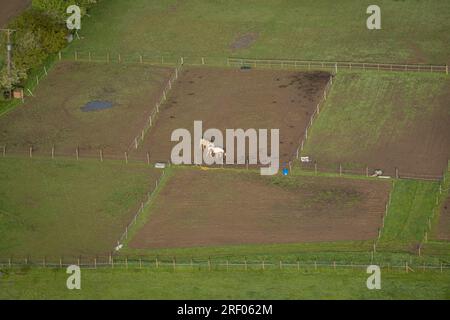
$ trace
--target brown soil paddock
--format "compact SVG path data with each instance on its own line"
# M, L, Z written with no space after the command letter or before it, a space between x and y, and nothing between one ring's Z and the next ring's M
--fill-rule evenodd
M302 136L330 77L330 73L322 72L293 72L269 70L248 70L217 68L189 67L184 69L174 87L167 102L163 105L155 126L148 132L142 145L137 152L144 155L148 152L152 161L167 161L170 157L171 150L176 143L170 141L172 131L178 128L187 128L193 136L193 124L195 120L203 120L203 131L209 128L218 128L225 136L225 129L280 129L280 160L286 162L293 158L299 145L299 140ZM193 141L193 145L197 146L199 141Z
M234 245L243 244L260 244L373 239L377 236L391 184L386 181L371 181L345 178L264 176L239 170L215 169L204 170L183 168L177 169L157 198L148 221L138 232L129 244L131 248L157 248Z
M30 5L31 1L32 0L0 0L0 27L2 27L6 26L9 21Z

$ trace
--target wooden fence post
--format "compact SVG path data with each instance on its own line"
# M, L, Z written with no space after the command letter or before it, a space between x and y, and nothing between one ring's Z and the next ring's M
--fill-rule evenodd
M126 151L125 154L124 152L126 164L128 164L128 155Z
M77 147L76 150L76 160L79 160L79 147Z
M30 145L29 154L30 158L32 158L33 147L31 146Z
M147 164L150 165L150 157L148 151L146 154L147 160Z
M103 162L103 152L101 148L100 151L100 161Z

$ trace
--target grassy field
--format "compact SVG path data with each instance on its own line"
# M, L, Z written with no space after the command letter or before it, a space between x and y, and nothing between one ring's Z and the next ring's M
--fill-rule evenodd
M133 5L119 0L100 2L92 11L90 17L83 19L81 34L83 39L71 46L71 50L101 52L162 54L176 56L241 56L265 58L286 58L391 62L408 62L445 64L450 61L450 44L447 40L447 31L450 27L450 3L445 0L405 2L401 1L381 0L376 3L382 10L382 30L370 30L366 29L367 9L371 2L355 0L344 0L337 2L327 0L309 1L305 0L221 1L198 0L186 2L168 0L149 3L144 0L133 1Z
M104 162L87 160L56 160L8 158L0 158L0 232L1 236L0 247L0 257L34 258L87 255L92 255L110 252L123 231L144 195L154 187L155 179L159 173L147 166L135 163L127 165L109 160Z
M329 269L309 270L296 270L236 271L198 271L189 269L177 271L147 269L81 270L81 290L67 290L66 285L67 275L64 270L46 270L42 269L7 271L0 277L0 299L450 299L450 272L419 272L407 274L403 271L382 271L381 280L381 290L368 290L366 286L367 275L364 269L352 270L347 269L334 271Z
M435 197L438 192L438 182L408 180L399 180L395 182L394 192L392 194L392 201L385 222L386 224L381 239L383 243L408 244L420 243L423 239L426 228L427 230L428 219L431 215L435 206Z
M359 167L363 168L367 165L371 168L381 168L389 175L394 175L394 167L398 167L401 174L441 175L450 157L450 129L448 125L450 118L450 110L447 105L450 94L450 80L445 75L384 73L370 72L365 73L339 72L336 77L331 92L318 119L314 122L302 154L311 156L322 166L343 164L344 168Z

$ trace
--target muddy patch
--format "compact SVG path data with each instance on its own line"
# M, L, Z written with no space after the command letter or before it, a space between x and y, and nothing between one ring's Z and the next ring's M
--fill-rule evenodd
M253 33L248 33L241 35L238 36L230 46L230 49L234 51L236 50L249 48L258 38L259 34L255 32L251 32Z

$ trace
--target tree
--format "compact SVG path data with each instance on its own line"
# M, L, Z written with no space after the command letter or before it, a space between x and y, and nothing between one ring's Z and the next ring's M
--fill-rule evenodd
M22 69L21 68L17 68L13 65L11 69L10 75L8 75L8 72L6 66L1 69L0 72L0 86L4 91L8 91L11 92L14 88L16 86L27 77L27 73Z
M66 46L67 42L67 38L68 31L63 23L56 18L49 15L44 10L30 9L24 12L9 24L10 28L16 30L13 36L13 60L18 68L28 70L39 65L51 54L56 53ZM2 48L6 45L3 38Z

